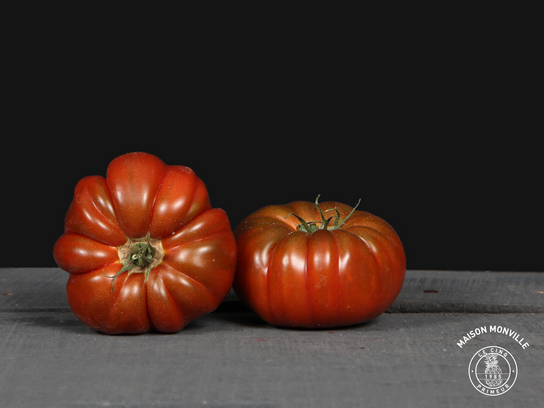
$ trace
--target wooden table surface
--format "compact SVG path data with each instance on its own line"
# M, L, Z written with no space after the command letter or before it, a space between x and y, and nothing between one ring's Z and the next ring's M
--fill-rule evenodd
M402 292L388 312L368 323L340 329L300 330L276 328L265 323L242 306L233 293L229 294L217 311L193 322L180 333L168 335L154 333L131 336L107 336L87 328L72 314L67 304L64 288L68 275L57 268L0 268L0 407L130 407L231 408L410 407L544 407L544 273L496 272L408 271ZM469 364L478 351L487 346L497 346L506 350L516 359L518 376L507 393L494 396L483 395L472 386L468 374ZM502 359L504 378L509 372Z

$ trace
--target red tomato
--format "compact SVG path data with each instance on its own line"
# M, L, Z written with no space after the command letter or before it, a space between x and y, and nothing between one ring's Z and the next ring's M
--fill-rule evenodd
M107 178L96 176L86 177L78 183L65 220L65 232L54 245L54 257L58 265L70 274L67 286L67 297L71 309L82 322L95 330L111 334L124 333L142 333L150 331L176 332L195 319L214 310L230 290L235 270L236 256L236 243L226 214L223 210L211 208L206 187L190 168L179 166L169 166L153 155L142 153L130 153L114 159L108 167Z
M399 238L391 226L378 217L337 202L327 202L317 205L317 199L315 203L299 201L286 205L274 205L265 207L245 218L235 231L238 248L238 263L234 283L234 290L243 302L268 323L278 326L316 328L340 327L365 322L382 314L393 302L400 292L405 276L406 265L404 249Z

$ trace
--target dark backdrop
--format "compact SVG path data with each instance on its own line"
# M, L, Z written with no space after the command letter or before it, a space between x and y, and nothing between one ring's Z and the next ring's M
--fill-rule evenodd
M322 201L335 200L353 205L361 198L360 208L384 218L395 228L405 246L409 269L499 270L540 271L544 269L541 257L542 240L536 232L541 224L538 165L511 157L539 147L533 145L521 146L516 142L482 137L465 138L450 136L405 134L365 130L365 126L352 130L335 127L325 131L309 124L298 130L289 130L287 124L276 129L255 128L242 130L224 122L228 129L221 131L216 128L185 131L183 127L171 132L158 128L134 143L130 135L122 136L99 130L83 136L63 132L62 137L2 165L5 169L4 181L5 233L1 266L55 266L51 253L54 242L63 233L63 220L77 181L87 175L105 175L108 163L117 155L132 151L145 151L155 154L169 164L182 164L191 167L206 183L213 206L227 210L233 228L247 215L264 205L286 203L296 200L313 201L318 193Z
M532 51L505 39L463 38L422 36L415 42L396 37L383 46L361 38L360 48L316 41L288 48L277 47L274 39L267 38L262 48L234 47L216 38L207 42L208 48L185 46L176 60L145 43L136 55L119 48L114 51L83 46L76 48L41 43L39 35L26 44L25 54L10 60L11 74L2 138L2 193L3 227L1 267L55 267L51 249L63 230L63 220L77 181L86 175L105 175L108 164L116 155L141 150L157 155L168 164L189 165L206 183L213 206L225 209L234 228L244 217L262 206L300 200L334 200L353 205L361 198L360 208L386 219L397 231L406 249L408 269L527 271L544 271L542 256L542 150L537 136L542 136L541 111L533 97L540 97Z

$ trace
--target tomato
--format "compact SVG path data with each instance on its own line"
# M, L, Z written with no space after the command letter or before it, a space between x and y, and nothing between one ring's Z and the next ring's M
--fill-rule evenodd
M226 213L220 209L212 209L205 185L189 167L167 165L155 156L145 153L130 153L116 158L109 165L106 178L99 176L84 177L76 186L73 200L66 215L64 233L55 244L53 254L58 266L70 273L66 289L69 307L83 323L98 331L111 334L126 333L142 333L150 331L177 332L193 320L214 310L230 290L235 270L236 258L236 243Z
M298 201L285 205L273 205L262 208L245 218L235 231L238 249L238 261L234 284L234 290L241 300L265 321L273 325L288 327L321 328L339 327L361 323L375 318L384 312L398 296L404 281L406 266L405 253L399 237L390 225L379 217L337 202L325 202L320 205L316 199L315 203Z

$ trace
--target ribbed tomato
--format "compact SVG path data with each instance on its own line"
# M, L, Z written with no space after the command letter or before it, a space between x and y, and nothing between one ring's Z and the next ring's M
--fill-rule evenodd
M267 206L255 212L242 221L235 232L238 248L238 263L233 288L241 300L267 322L273 325L290 327L323 328L345 326L365 322L382 314L393 302L399 294L405 277L406 263L404 249L398 236L391 226L381 218L337 202L325 202L321 204L299 201L284 205Z
M145 153L130 153L114 159L108 167L107 178L96 176L86 177L78 183L65 220L65 232L56 242L53 253L57 264L70 274L67 286L67 297L71 309L82 322L95 330L107 333L141 333L149 331L176 332L195 319L214 310L230 290L235 270L236 258L236 245L226 213L220 209L212 209L204 183L188 167L167 165L155 156Z

